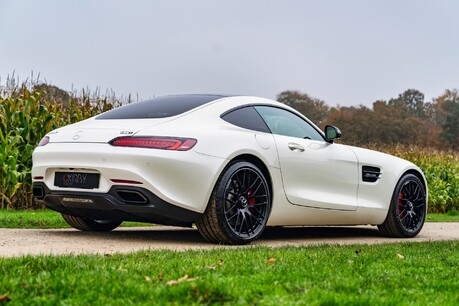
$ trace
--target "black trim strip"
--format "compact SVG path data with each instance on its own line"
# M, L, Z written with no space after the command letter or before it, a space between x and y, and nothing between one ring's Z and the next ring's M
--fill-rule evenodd
M117 185L112 186L108 193L94 193L82 191L51 191L43 182L35 182L33 186L34 190L37 190L35 200L49 208L58 212L84 218L99 220L113 220L128 221L147 222L166 225L172 225L189 227L200 218L201 214L196 212L173 205L161 199L147 189L133 186ZM122 199L118 193L129 191L141 195L147 200L143 203L128 202Z

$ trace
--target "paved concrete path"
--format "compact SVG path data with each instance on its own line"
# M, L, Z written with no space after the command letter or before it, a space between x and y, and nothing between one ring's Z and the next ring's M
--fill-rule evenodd
M220 246L206 242L195 229L159 226L146 227L126 228L121 227L111 232L84 232L72 229L0 229L0 257L9 257L25 255L54 254L102 254L125 253L141 250L154 249L183 250L194 249L227 248L235 246ZM363 244L413 242L448 240L459 240L459 223L426 223L419 236L411 239L398 239L382 237L375 226L324 227L300 227L268 228L260 239L250 245L256 246L267 246L271 247L290 246L298 246L322 244Z

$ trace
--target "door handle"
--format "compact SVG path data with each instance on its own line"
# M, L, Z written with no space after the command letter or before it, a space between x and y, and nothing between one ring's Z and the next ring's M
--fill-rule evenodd
M289 143L288 146L290 150L296 152L294 151L303 152L305 150L304 147L296 143Z

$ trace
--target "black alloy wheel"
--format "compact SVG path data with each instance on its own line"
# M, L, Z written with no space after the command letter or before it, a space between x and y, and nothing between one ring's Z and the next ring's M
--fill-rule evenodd
M203 216L197 223L198 229L203 236L208 240L213 242L233 244L243 244L248 243L258 238L265 229L271 208L271 198L269 186L262 172L253 164L243 161L239 161L232 164L225 170L217 183L206 210Z
M405 174L400 180L395 188L388 214L383 224L377 227L386 235L394 237L415 237L421 230L425 221L427 210L427 205L426 190L423 183L414 174Z

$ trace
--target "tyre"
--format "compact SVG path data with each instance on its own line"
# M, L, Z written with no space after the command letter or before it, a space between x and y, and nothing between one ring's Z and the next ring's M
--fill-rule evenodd
M394 237L402 237L407 238L414 237L421 231L426 217L427 209L426 189L418 177L412 174L406 174L400 179L395 188L387 216L383 224L377 226L380 231L387 236Z
M201 218L196 223L199 233L207 240L212 242L228 244L246 244L258 238L265 229L271 208L271 196L268 184L262 172L254 165L248 162L242 161L238 161L229 165L223 172L217 182L205 211Z
M63 219L71 226L76 229L84 231L110 231L118 227L123 221L101 220L95 220L77 217L61 213Z

